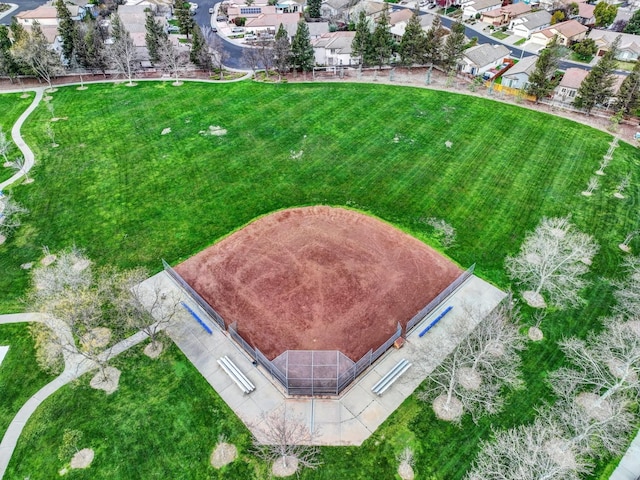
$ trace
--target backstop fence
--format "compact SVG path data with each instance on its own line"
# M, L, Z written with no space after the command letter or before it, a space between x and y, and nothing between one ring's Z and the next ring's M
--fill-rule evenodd
M371 349L355 362L339 351L287 350L273 360L269 360L257 347L251 345L238 333L236 321L226 326L222 317L174 270L170 267L166 261L162 260L165 270L172 278L222 331L227 331L229 335L249 356L255 363L261 365L277 381L283 386L289 395L338 395L390 348L403 334L402 326L398 322L396 330L386 341L375 350ZM442 292L409 321L405 330L405 335L466 281L473 273L475 264L457 278Z
M475 268L475 263L470 267L457 278L413 317L410 319L405 328L405 336L409 334L413 328L432 312L461 286L466 280L472 276Z

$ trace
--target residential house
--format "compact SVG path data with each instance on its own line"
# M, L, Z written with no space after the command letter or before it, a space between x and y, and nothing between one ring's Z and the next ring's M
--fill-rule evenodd
M559 8L563 8L567 7L572 3L586 3L588 0L539 0L538 4L539 7L551 12Z
M558 86L556 87L553 99L554 101L561 102L565 104L570 104L574 102L581 84L587 76L589 72L585 70L577 68L568 68L563 78ZM624 75L616 74L614 83L612 87L612 96L603 102L602 106L608 108L615 100L618 92L626 76Z
M348 19L347 11L348 13L349 0L324 0L321 4L321 14L322 18L338 19L346 22Z
M616 59L623 61L637 61L640 57L640 35L636 35L614 32L606 30L599 30L595 29L590 32L589 37L594 40L598 49L596 56L603 56L605 52L609 50L616 38L620 36L620 42Z
M311 41L321 37L324 34L329 32L329 22L308 22L307 25ZM297 31L297 22L294 24L288 24L284 25L288 33L291 41L295 35ZM276 28L279 26L276 24Z
M594 25L596 20L594 14L595 6L587 3L578 3L578 12L574 19L583 25L592 26Z
M510 24L508 28L512 31L514 35L528 39L534 33L544 29L550 26L551 18L551 14L544 10L533 12L521 15L511 20Z
M248 20L259 17L263 15L272 15L277 13L275 5L269 5L262 3L253 3L250 5L240 2L239 3L231 2L226 5L228 20L233 22L236 17L243 17Z
M390 31L395 41L400 42L404 34L407 25L407 21L402 21L391 26ZM425 13L418 17L422 28L426 33L431 27L435 18L433 14Z
M290 38L294 35L301 17L299 13L289 13L279 14L275 13L263 13L255 17L247 18L245 25L246 31L261 36L275 36L275 35L281 23L290 34Z
M555 89L553 99L562 103L571 104L575 99L578 90L583 80L585 79L589 72L586 70L579 68L568 68L559 84Z
M523 2L510 4L497 9L490 10L482 13L480 20L485 23L488 23L498 27L509 24L514 19L531 11L531 5Z
M464 3L462 7L463 18L474 18L478 15L491 10L499 9L502 5L502 0L473 0Z
M558 23L538 32L532 34L530 38L530 42L544 47L551 42L553 38L557 36L557 40L559 44L568 47L575 43L584 39L588 31L588 27L579 23L575 20L569 20L564 22Z
M521 59L518 63L511 67L502 77L502 85L508 87L516 89L525 89L529 82L529 78L535 70L535 66L539 56L532 55Z
M355 65L359 64L359 57L351 57L352 51L351 45L355 36L355 31L339 31L335 32L329 32L316 39L312 42L316 64L328 66Z
M390 12L389 19L389 24L392 26L402 22L406 23L412 17L413 13L413 9L404 8L406 9L400 9Z
M294 0L279 0L275 5L276 9L276 13L300 13L303 11L304 5L303 3L299 3Z
M377 20L388 7L387 3L380 2L369 0L362 0L354 6L350 8L348 15L352 20L357 21L358 18L361 11L364 11L366 16L369 18L372 24Z
M503 45L482 44L467 49L463 54L460 63L460 69L462 72L477 76L482 75L489 70L503 64L505 59L509 57L510 53L509 49Z

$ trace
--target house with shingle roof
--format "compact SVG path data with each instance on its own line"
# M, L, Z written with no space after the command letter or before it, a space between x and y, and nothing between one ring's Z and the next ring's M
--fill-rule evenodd
M579 68L568 68L560 82L555 89L553 99L565 103L573 103L577 94L577 92L581 84L589 73L587 70Z
M502 77L502 85L512 88L518 89L522 89L526 88L529 82L529 77L535 70L536 63L538 59L538 56L534 55L522 58L519 62L509 69Z
M355 36L355 31L337 31L326 33L312 42L316 64L329 66L352 65L359 65L359 57L351 57L352 51L351 45Z
M460 61L461 71L469 74L478 76L483 74L487 71L498 66L504 62L504 59L509 57L510 53L509 49L505 46L500 44L495 45L491 44L482 44L467 49L463 54Z
M490 10L486 12L482 13L480 20L485 23L489 23L497 27L509 24L514 19L531 11L531 5L523 2L510 4L497 9Z
M474 18L478 14L496 9L500 9L502 5L502 0L473 0L462 4L462 8L463 18Z
M564 22L558 23L540 31L532 34L530 38L530 42L546 47L547 44L551 42L553 38L557 36L558 44L568 47L575 43L584 39L588 31L588 27L579 23L575 20L569 20Z
M594 29L590 32L589 37L594 40L598 49L596 56L603 56L605 52L609 50L617 37L621 37L616 58L622 61L637 61L640 57L640 36L636 35L621 33L605 30Z
M581 23L581 24L591 26L595 24L595 6L587 3L578 3L578 12L574 19Z
M511 20L508 28L512 31L514 35L528 39L532 34L550 26L551 18L551 14L544 10L527 13L519 16Z

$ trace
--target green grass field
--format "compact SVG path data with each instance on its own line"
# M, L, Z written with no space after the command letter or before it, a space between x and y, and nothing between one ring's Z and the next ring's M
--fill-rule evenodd
M21 94L6 94L0 95L0 128L5 134L7 139L11 141L11 129L13 125L22 112L29 106L33 99L33 93L29 93L28 98L21 98ZM16 171L12 169L3 167L4 158L0 155L0 182L10 178ZM13 143L11 148L7 155L8 161L13 161L19 155L19 151Z
M489 436L492 427L505 428L533 419L534 408L550 398L545 373L563 364L556 342L564 335L583 335L598 326L613 304L610 279L621 277L622 254L617 246L627 233L638 228L638 151L622 143L593 197L580 196L613 137L566 120L478 98L419 89L374 85L287 84L269 85L244 82L222 85L143 83L134 88L94 84L84 93L65 87L54 94L55 115L69 120L54 123L58 148L52 150L44 132L50 114L43 105L29 118L23 133L36 154L35 184L15 188L15 197L31 211L20 230L0 250L1 311L17 311L29 277L19 264L38 259L43 244L55 251L76 244L100 265L113 264L126 269L140 264L158 272L161 257L175 265L258 216L286 207L316 204L347 206L369 212L436 246L420 217L443 218L457 229L457 244L445 253L465 268L476 261L476 274L506 289L511 285L503 269L504 257L517 251L526 233L534 228L542 216L570 215L578 228L595 236L602 248L594 260L584 308L550 313L543 325L545 341L531 345L522 355L528 389L514 394L504 412L475 424L465 418L461 429L436 420L429 407L412 397L360 448L323 448L324 467L301 475L309 479L394 478L395 456L408 443L416 449L418 478L461 479L479 448L477 439ZM87 473L74 472L74 478L131 478L132 463L144 477L219 478L205 463L218 435L194 435L176 443L168 435L146 436L146 399L152 398L158 428L198 431L217 421L234 423L228 432L245 447L248 433L222 406L207 412L174 406L217 397L178 352L172 351L157 368L140 354L123 360L125 388L108 399L85 387L65 389L47 401L27 428L12 463L12 478L49 476L63 465L55 458L63 425L78 425L104 455ZM262 478L261 467L245 452L238 467L246 470L223 478ZM622 175L634 175L625 201L611 196ZM158 449L168 460L156 465L143 455ZM228 129L225 136L202 135L211 125ZM595 478L613 465L608 458L596 466ZM155 401L170 388L171 402ZM185 474L185 465L200 462L192 474ZM175 388L188 375L190 384L183 389Z

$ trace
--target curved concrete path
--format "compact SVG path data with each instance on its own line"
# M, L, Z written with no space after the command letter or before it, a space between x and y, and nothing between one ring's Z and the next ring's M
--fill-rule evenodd
M40 87L32 90L34 90L36 94L31 104L20 116L12 128L11 133L12 139L21 152L24 158L24 167L10 178L0 184L0 192L5 188L18 180L26 174L33 166L35 162L35 158L32 151L21 136L21 129L24 122L35 109L43 98L45 87Z
M3 478L20 436L29 418L44 401L62 387L99 366L93 361L88 359L77 352L71 331L66 323L40 313L23 313L17 314L0 315L0 325L5 324L24 322L41 322L48 326L62 339L65 368L61 374L34 394L20 409L11 422L0 443L0 478ZM100 356L101 361L112 358L147 339L149 335L140 331L106 350Z

